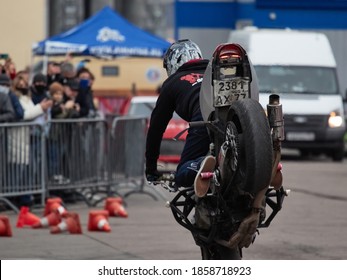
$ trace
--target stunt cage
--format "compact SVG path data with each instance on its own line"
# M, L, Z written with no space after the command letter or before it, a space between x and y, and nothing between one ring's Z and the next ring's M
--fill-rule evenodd
M266 114L258 101L258 90L253 68L244 49L239 44L222 44L216 48L212 60L206 70L200 93L200 103L204 121L194 122L189 123L190 127L205 126L209 133L211 141L210 148L210 154L216 158L217 162L216 168L206 178L213 182L210 186L210 190L205 197L197 198L193 186L186 188L176 186L174 182L174 174L163 174L162 178L154 183L162 185L167 190L178 193L167 205L171 210L176 221L191 232L197 245L206 248L213 243L228 247L226 240L237 231L239 224L245 219L252 209L252 201L256 194L267 187L260 215L259 223L257 228L267 228L281 209L284 199L290 192L282 187L269 187L270 183L276 174L281 156L281 143L284 139L284 128L282 106L278 95L270 95ZM203 223L198 223L196 219L197 213L203 217ZM269 215L265 214L266 205L271 209ZM200 208L204 208L201 215L199 214ZM208 174L199 174L205 176Z
M166 183L162 182L160 184L166 189L172 192L178 192L172 200L167 202L167 207L170 208L177 223L179 224L191 232L194 237L204 243L208 244L214 241L216 234L219 230L219 226L223 221L218 219L218 214L213 218L211 230L201 230L194 225L191 218L193 209L195 209L196 205L194 187L184 188L180 190L176 189L174 185L174 178L173 174L167 174L162 177L163 181L167 181ZM269 227L272 221L281 209L285 196L288 196L290 190L285 190L282 185L277 191L273 188L269 188L266 193L266 203L271 209L270 215L258 225L258 228L265 228Z

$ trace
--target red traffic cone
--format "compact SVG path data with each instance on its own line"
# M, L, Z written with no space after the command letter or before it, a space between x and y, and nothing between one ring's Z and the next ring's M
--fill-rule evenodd
M61 221L61 216L58 211L57 209L46 216L40 219L40 222L36 223L31 226L34 228L41 228L45 227L54 226L58 225Z
M109 213L105 210L97 210L95 211L90 211L89 215L88 230L91 231L103 231L110 232L111 230L108 220Z
M67 212L61 216L64 218L62 222L61 221L58 225L51 227L50 233L54 234L60 233L68 231L71 234L82 234L82 230L80 222L79 215L76 213Z
M7 216L1 215L0 216L0 236L5 236L10 237L12 236L12 232L9 220Z
M28 226L32 226L32 225L37 223L40 222L40 218L32 213L29 212L29 208L25 206L23 206L22 208L21 206L20 212L18 216L16 227L20 228L27 225Z
M60 214L61 215L67 212L65 208L62 206L63 202L61 198L57 197L53 198L48 198L46 201L45 209L44 212L44 216L46 216L48 215L55 210L59 210L58 211Z
M128 217L128 214L124 207L122 203L123 203L122 199L119 197L109 197L111 198L107 198L105 204L105 210L107 210L109 214L109 216L121 217L126 218Z

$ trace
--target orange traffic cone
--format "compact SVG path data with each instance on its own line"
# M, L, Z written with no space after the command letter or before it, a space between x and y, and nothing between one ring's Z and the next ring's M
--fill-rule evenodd
M45 209L44 212L44 216L46 216L48 215L55 210L59 210L58 211L61 215L68 211L62 206L63 202L61 198L60 197L56 197L54 198L48 198L46 201Z
M109 216L121 217L126 218L128 217L128 214L123 205L123 202L121 198L119 197L109 197L111 198L107 198L105 204L105 210L107 210L109 214Z
M57 209L46 216L40 219L40 222L36 223L31 226L34 228L41 228L45 227L54 226L58 225L61 221L61 216L58 211Z
M20 228L27 225L30 226L39 222L40 222L40 218L32 213L29 212L29 208L25 206L24 206L22 207L21 207L19 215L17 221L16 227Z
M109 213L105 210L97 210L95 211L90 211L89 215L88 230L91 231L103 231L110 232L111 230L108 220Z
M9 220L7 216L1 215L0 216L0 236L5 236L10 237L12 236L12 232Z
M76 213L68 212L62 215L63 219L62 223L61 221L58 225L51 227L50 233L55 234L60 233L68 231L71 234L82 234L82 230L80 222L79 215Z

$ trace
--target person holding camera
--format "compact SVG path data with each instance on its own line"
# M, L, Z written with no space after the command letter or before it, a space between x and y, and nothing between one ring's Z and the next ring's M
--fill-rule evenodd
M81 107L79 103L78 103L76 99L78 94L80 85L79 84L79 80L76 78L72 78L65 81L64 86L64 104L67 114L66 118L80 118L81 116Z

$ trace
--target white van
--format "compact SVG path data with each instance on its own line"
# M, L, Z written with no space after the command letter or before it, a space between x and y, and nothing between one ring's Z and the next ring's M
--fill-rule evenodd
M342 161L344 156L344 142L343 137L346 130L342 96L339 89L336 64L332 49L326 36L321 33L286 30L247 28L245 29L232 31L228 41L242 45L246 50L255 68L259 84L259 100L265 109L268 102L269 95L273 93L280 95L284 116L286 139L283 143L283 147L288 148L299 149L302 155L306 155L310 153L325 153L332 157L334 161Z

